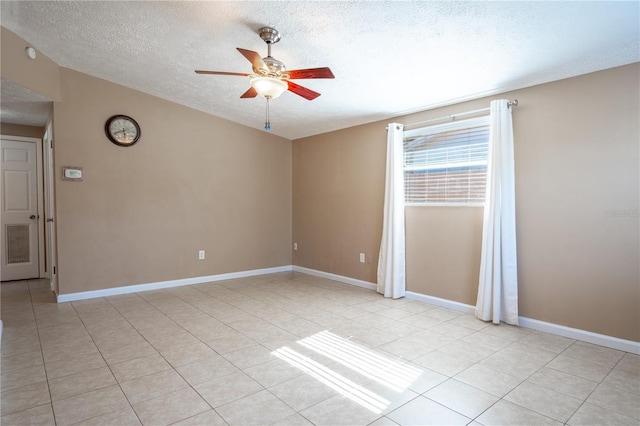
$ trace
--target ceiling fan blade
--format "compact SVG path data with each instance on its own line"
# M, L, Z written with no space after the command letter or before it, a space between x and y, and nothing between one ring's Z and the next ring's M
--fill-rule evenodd
M200 74L224 75L239 76L250 76L251 74L244 73L224 72L216 71L196 70L195 73Z
M257 96L258 94L258 92L252 87L250 87L246 92L242 94L240 98L253 98Z
M257 52L240 48L236 49L251 62L254 69L256 70L260 69L262 70L269 71L261 56Z
M294 70L286 71L290 79L301 79L324 78L333 79L335 77L329 67L323 67L321 68L315 68Z
M308 100L312 100L320 96L320 93L316 92L304 87L290 81L287 81L288 86L288 90Z

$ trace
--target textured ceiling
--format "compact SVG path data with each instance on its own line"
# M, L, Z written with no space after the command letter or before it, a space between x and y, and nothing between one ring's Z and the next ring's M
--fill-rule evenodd
M52 102L47 98L17 84L5 79L0 80L1 119L3 123L18 124L43 127L46 122L52 107Z
M123 2L105 1L61 2L1 1L0 24L32 43L34 47L61 65L261 130L264 124L265 100L238 98L250 85L247 77L196 75L194 69L251 72L251 65L235 48L254 50L266 57L266 46L256 33L261 26L273 26L282 33L281 41L273 46L272 55L292 69L330 66L336 80L299 80L295 81L323 95L311 102L289 92L271 102L271 133L294 139L425 109L640 61L639 2L390 2L309 2L305 1L251 2Z

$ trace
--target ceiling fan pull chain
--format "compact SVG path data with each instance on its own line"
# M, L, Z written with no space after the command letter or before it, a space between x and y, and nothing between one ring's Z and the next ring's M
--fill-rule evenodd
M270 123L269 108L269 101L270 97L266 97L266 117L264 129L267 131L270 131L271 129Z

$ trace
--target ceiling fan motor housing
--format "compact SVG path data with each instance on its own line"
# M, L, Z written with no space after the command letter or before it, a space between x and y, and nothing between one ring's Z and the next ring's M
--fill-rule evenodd
M262 59L267 67L268 67L269 71L267 75L273 77L284 77L283 73L287 70L286 69L285 64L280 61L270 56L268 56Z

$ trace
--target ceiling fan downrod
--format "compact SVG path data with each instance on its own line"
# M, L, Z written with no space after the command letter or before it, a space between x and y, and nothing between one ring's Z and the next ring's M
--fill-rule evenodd
M267 45L268 51L266 57L262 58L267 68L265 71L267 76L278 78L287 77L283 74L286 70L284 63L272 57L272 45L280 41L281 35L276 29L269 27L264 27L259 29L259 36Z
M280 33L275 29L270 27L264 27L259 29L259 34L262 40L267 44L268 48L268 53L267 57L271 57L271 45L276 43L280 41L281 37Z

